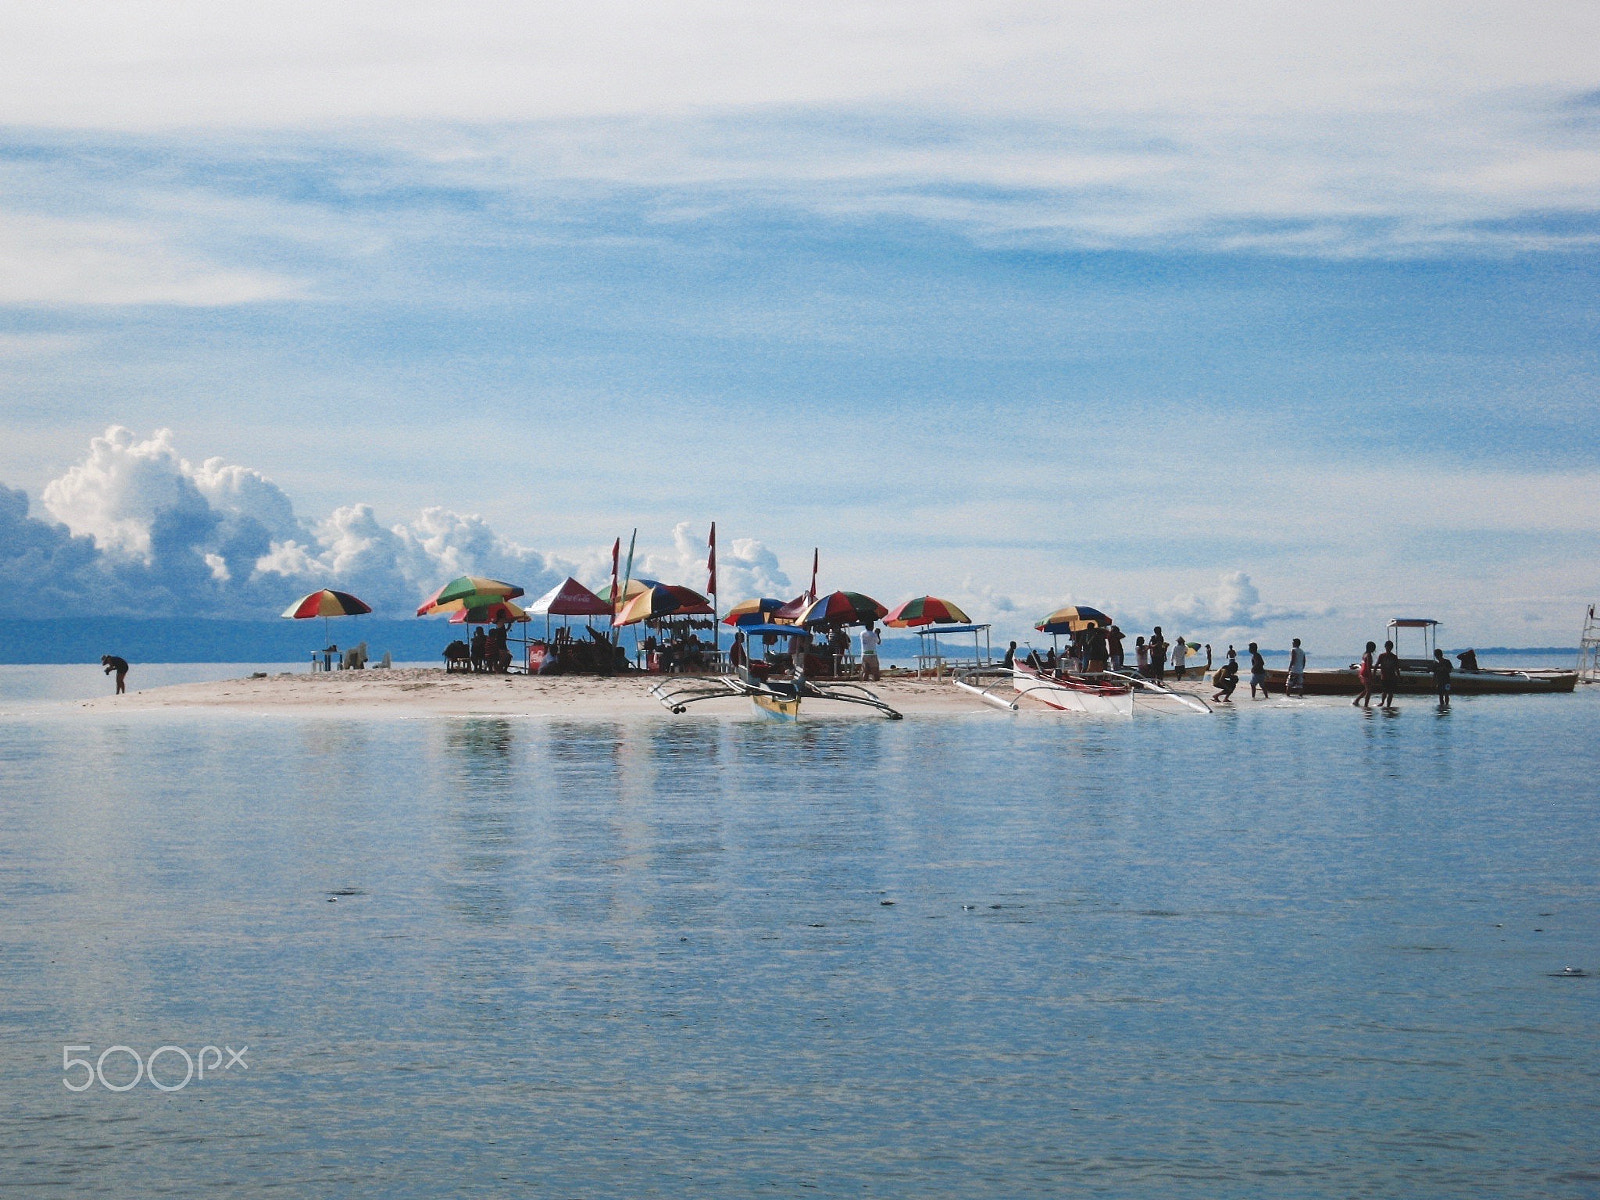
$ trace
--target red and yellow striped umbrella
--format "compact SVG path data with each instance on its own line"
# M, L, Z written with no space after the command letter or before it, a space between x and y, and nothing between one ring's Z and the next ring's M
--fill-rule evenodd
M292 604L280 615L284 618L296 619L367 614L373 610L367 604L350 593L328 589L323 589L311 593Z
M952 623L965 624L970 622L969 616L955 604L933 596L920 596L907 601L898 606L884 618L884 624L893 627L916 627L939 623Z

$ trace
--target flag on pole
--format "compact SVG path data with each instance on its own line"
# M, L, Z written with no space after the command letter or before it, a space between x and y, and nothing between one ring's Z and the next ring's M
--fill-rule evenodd
M717 592L716 536L716 527L714 521L710 529L707 565L708 577L707 590L708 596L715 597Z
M708 578L708 594L711 600L713 611L713 632L714 650L720 650L720 631L718 618L716 544L716 528L714 520L710 528L707 566Z
M612 606L612 631L614 638L618 636L615 621L615 617L619 607L618 582L618 576L620 549L620 536L614 542L612 557L611 586L610 594Z

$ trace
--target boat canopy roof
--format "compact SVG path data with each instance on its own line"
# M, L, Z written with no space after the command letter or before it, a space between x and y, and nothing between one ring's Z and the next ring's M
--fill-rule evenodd
M986 624L932 624L915 629L918 636L952 634L974 633L989 629L991 625Z
M788 636L787 637L811 636L812 631L803 627L791 625L769 624L737 626L735 632L750 635Z
M1394 618L1387 623L1390 628L1425 628L1437 626L1440 622L1434 619L1414 618Z

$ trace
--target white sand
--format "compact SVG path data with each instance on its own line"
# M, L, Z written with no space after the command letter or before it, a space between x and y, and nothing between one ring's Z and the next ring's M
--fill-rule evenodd
M603 719L667 716L666 710L647 691L663 677L634 675L605 678L574 676L471 675L434 668L284 674L146 689L81 702L80 709L92 712L121 712L203 708L263 712L367 711L391 714L444 715L478 714L556 716ZM988 707L945 681L888 676L882 682L866 685L890 705L907 714L981 712ZM691 706L690 712L746 715L750 701L731 696ZM876 715L867 707L808 701L807 710L818 715Z

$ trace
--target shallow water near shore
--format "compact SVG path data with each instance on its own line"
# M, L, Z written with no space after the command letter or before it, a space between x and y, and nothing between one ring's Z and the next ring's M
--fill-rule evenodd
M1099 721L986 714L893 722L815 719L795 725L712 717L610 722L464 717L415 720L174 712L85 720L46 710L0 721L0 1187L76 1194L695 1195L1585 1196L1600 1191L1591 1131L1600 1120L1599 687L1570 696L1470 699L1443 716L1417 697L1392 714L1280 702L1216 714ZM109 1047L249 1047L244 1061L172 1091L64 1088L63 1046L92 1062ZM133 1077L132 1057L117 1051L101 1069L115 1087ZM184 1076L181 1056L166 1051L156 1069L169 1086Z

